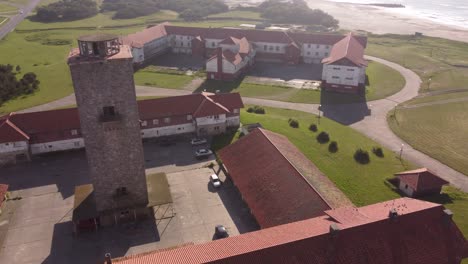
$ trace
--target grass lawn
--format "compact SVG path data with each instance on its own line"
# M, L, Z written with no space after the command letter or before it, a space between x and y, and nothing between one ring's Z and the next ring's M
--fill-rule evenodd
M396 134L415 148L453 168L468 176L468 140L467 136L468 130L468 101L435 105L423 106L415 108L403 109L397 109L395 118L392 111L388 119L391 128ZM429 102L427 97L419 99L419 103L422 100ZM438 96L435 100L439 101L444 96ZM456 95L450 94L449 98ZM464 96L468 96L467 92Z
M461 92L456 92L440 94L436 95L426 96L421 96L413 99L402 104L403 106L416 105L416 104L429 103L447 100L458 99L468 98L468 91L459 91Z
M7 23L7 22L9 19L10 18L0 16L0 27Z
M194 78L194 76L190 76L182 74L177 74L157 72L143 69L136 72L134 76L136 85L160 87L161 88L182 89L191 82Z
M260 13L251 11L241 11L235 10L237 11L231 11L223 13L209 15L209 16L206 17L212 19L219 18L230 18L243 19L262 20Z
M13 6L8 4L0 3L0 13L5 12L12 12L17 10L17 8Z
M465 42L460 42L438 38L428 37L417 38L412 36L392 35L369 35L369 44L366 50L366 54L383 58L387 60L396 62L414 71L420 76L423 81L421 88L421 92L462 88L466 87L468 80L468 51L468 47ZM431 77L431 83L428 82Z
M148 192L149 204L152 206L165 204L172 203L172 199L167 178L165 173L157 173L155 174L146 175L147 181Z

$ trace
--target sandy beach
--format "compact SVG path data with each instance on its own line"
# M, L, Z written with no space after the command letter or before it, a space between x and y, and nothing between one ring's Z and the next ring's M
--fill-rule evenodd
M439 24L429 20L417 18L398 13L384 8L360 5L356 4L331 2L320 0L307 0L310 7L321 9L330 14L340 21L340 27L344 29L353 30L362 30L378 34L392 33L403 34L413 34L420 31L426 35L468 42L468 29L454 26L450 26Z

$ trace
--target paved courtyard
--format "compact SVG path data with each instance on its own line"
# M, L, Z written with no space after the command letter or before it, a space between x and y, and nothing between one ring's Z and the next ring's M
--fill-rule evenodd
M123 225L113 228L105 228L96 233L84 233L77 237L73 235L71 222L74 186L90 182L84 151L54 154L38 158L32 162L0 169L0 181L11 185L12 197L21 199L7 201L8 210L0 217L0 241L4 235L4 242L0 250L0 263L95 263L102 260L105 253L109 252L115 257L143 252L190 242L198 243L212 240L215 224L224 224L232 235L254 230L256 226L235 188L227 184L217 191L211 188L208 179L213 170L202 167L211 161L210 159L201 161L194 159L193 152L196 148L192 147L185 139L173 146L163 147L154 142L145 143L145 155L148 172L167 171L167 175L174 203L155 207L155 218L140 223Z

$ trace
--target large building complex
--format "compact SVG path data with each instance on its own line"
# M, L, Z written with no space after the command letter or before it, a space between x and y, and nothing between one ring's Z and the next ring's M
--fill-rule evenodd
M244 107L240 95L236 93L224 94L216 94L202 93L180 96L145 100L138 102L138 107L141 137L148 138L167 136L189 133L202 136L222 133L230 128L237 128L240 123L240 109ZM78 112L75 108L39 112L23 113L11 113L0 118L0 165L29 159L30 156L52 152L85 148Z
M362 36L355 36L351 33L347 35L317 34L276 31L248 30L225 28L204 28L171 26L167 22L121 38L122 42L127 45L131 46L135 63L142 63L159 55L167 52L189 54L202 57L207 59L206 63L207 79L233 80L244 73L256 61L263 61L292 64L305 63L324 64L322 78L324 83L323 87L329 90L348 92L361 92L365 84L365 72L367 64L364 58L364 50L367 45L367 38Z

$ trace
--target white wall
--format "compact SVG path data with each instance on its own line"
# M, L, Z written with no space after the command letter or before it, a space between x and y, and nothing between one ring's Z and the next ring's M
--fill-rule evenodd
M206 72L217 72L217 58L214 58L214 59L207 61L206 66Z
M0 153L4 153L22 151L27 151L28 149L28 143L25 141L20 141L16 142L0 143Z
M77 139L73 139L57 141L45 143L33 144L31 146L31 152L33 155L36 154L48 153L50 152L61 151L84 148L84 142L83 138L75 138Z
M345 85L354 86L358 86L361 80L363 79L362 74L364 71L364 80L365 78L365 68L364 70L359 67L344 66L338 65L323 65L322 80L324 80L328 83L333 84Z
M406 184L404 184L404 183L400 181L399 188L400 190L404 192L407 196L412 197L413 193L413 189L412 189L408 186L406 189Z
M233 117L227 117L226 120L226 125L229 127L236 127L240 125L240 118L239 116L235 116Z
M198 118L196 118L196 121L197 125L212 125L216 124L225 123L226 121L226 116L227 115L223 114L218 116L220 117L217 119L214 118L214 116L210 116Z
M306 43L302 45L301 50L301 56L303 56L304 63L321 63L321 60L329 56L331 49L332 46L328 45L323 45L310 43Z
M271 53L284 54L286 50L285 49L287 45L287 44L278 43L260 42L254 42L254 43L256 46L255 50L258 52L263 53ZM267 50L265 50L265 45L267 46Z
M234 53L238 53L239 52L240 46L237 44L233 45L221 44L219 46L223 51L225 50L229 50Z
M149 42L144 45L144 53L146 58L149 58L155 55L155 54L159 54L168 48L168 38L166 37L160 37L162 38L155 39Z
M219 42L223 41L220 39L205 39L205 47L211 49L217 48L219 46ZM214 46L213 44L214 42Z
M164 136L179 134L196 132L195 131L195 125L192 123L188 124L184 124L171 126L159 127L155 128L143 129L141 130L141 134L142 138L150 138Z

